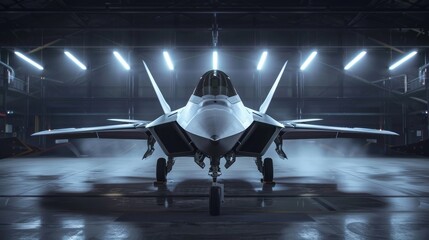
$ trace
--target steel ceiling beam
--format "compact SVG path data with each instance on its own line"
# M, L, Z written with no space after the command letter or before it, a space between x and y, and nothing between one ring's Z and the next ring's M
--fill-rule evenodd
M12 8L0 9L0 13L5 14L20 14L24 13L39 14L70 14L72 13L87 14L168 14L180 13L181 14L251 14L354 14L358 13L371 14L403 14L407 13L412 14L425 14L429 13L429 9L401 8L351 8L347 7L343 8L329 7L265 7L261 8L249 7L208 7L204 6L186 7L174 7L170 8L160 7L146 7L133 6L129 7L87 7L83 8L70 7L66 9L60 8Z
M36 31L47 30L58 31L63 30L65 31L70 30L77 31L75 30L90 31L134 31L138 32L145 31L211 31L212 27L202 26L182 26L174 27L172 23L172 26L128 26L130 25L124 26L107 27L99 26L84 27L74 26L48 26L44 27L40 26L35 27L27 26L2 26L3 29L18 31L18 30L25 31ZM429 28L429 22L417 27L389 26L332 26L328 27L308 26L303 26L299 27L293 26L254 26L250 25L244 26L223 26L219 28L219 31L251 31L255 30L260 31L266 30L277 31L306 31L311 30L326 31L349 30L391 30L416 31L416 29L422 29L417 31L421 33L426 32L423 30Z

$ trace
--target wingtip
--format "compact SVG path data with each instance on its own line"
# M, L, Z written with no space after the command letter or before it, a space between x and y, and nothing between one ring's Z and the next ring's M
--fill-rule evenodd
M40 136L44 134L41 133L45 131L39 131L41 132L37 132L30 135L32 137L36 136Z
M384 130L380 129L380 132L381 130L384 134L394 136L399 136L401 135L397 133L392 131L386 130Z

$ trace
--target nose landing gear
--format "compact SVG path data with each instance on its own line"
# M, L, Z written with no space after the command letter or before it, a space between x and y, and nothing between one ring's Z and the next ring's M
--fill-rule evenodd
M220 215L220 211L221 203L225 202L224 201L224 185L216 182L214 182L211 187L210 189L209 198L209 212L211 216L216 216Z
M216 216L220 215L220 209L221 205L224 201L224 185L219 183L217 183L217 177L221 175L219 164L220 164L220 158L218 157L212 157L211 159L210 157L210 162L211 166L210 167L209 174L212 178L212 185L210 189L209 196L209 212L211 216Z

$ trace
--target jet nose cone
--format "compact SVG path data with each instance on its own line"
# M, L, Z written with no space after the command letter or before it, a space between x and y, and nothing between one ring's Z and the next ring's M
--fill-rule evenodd
M211 140L215 141L219 139L220 138L216 135L212 135L211 138Z

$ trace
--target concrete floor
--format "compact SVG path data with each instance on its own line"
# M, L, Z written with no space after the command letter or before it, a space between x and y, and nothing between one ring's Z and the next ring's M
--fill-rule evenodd
M315 160L311 155L306 158L284 160L274 159L276 186L265 186L260 183L260 176L252 159L248 158L239 159L230 169L224 170L219 182L225 184L226 198L219 217L211 217L208 213L208 193L210 182L206 169L202 170L189 158L179 158L168 178L168 185L154 186L155 157L143 161L138 157L109 158L99 157L76 158L44 157L0 160L0 239L210 239L425 239L429 239L429 159L413 158L359 158L333 157Z

